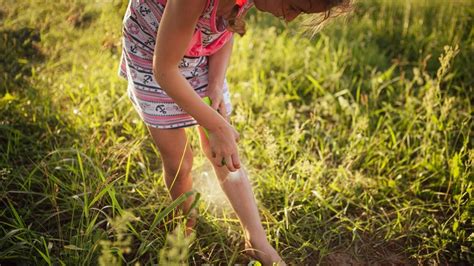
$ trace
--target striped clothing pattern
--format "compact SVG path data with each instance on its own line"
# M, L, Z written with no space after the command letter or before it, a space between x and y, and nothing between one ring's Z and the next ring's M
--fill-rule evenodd
M173 101L158 84L153 75L152 66L155 42L156 36L162 15L166 4L166 0L130 0L126 13L123 20L122 54L119 69L119 75L128 81L127 93L135 109L147 126L163 129L169 129L193 126L197 124L195 120ZM216 17L216 12L219 0L208 0L207 5L197 24L192 40L186 53L179 64L179 70L200 97L205 97L207 93L208 79L208 56L218 50L232 37L232 33L223 28ZM223 90L223 97L228 115L232 110L228 86L225 79ZM249 8L250 5L241 8Z

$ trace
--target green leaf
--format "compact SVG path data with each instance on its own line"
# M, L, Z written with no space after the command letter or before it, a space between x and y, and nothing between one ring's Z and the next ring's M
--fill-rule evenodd
M6 92L6 93L0 100L1 102L6 101L4 102L11 101L16 99L18 98L8 92Z
M453 225L453 231L456 232L457 232L457 230L459 226L459 222L457 221L455 221Z
M64 248L67 249L71 250L82 251L87 250L82 248L81 248L71 244L69 245L65 245Z

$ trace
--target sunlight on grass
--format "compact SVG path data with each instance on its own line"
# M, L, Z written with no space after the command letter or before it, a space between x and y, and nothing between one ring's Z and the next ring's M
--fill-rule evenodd
M232 120L241 137L239 148L254 187L264 225L272 242L288 263L296 264L473 264L473 176L472 119L474 56L472 22L474 7L472 1L360 0L352 16L345 21L336 21L312 38L301 32L297 22L286 25L265 14L250 13L247 35L236 38L234 53L228 75L234 109ZM127 1L62 1L50 2L2 0L0 7L0 177L1 183L0 264L17 263L67 265L97 265L104 254L117 263L146 265L176 259L195 265L248 263L239 224L204 156L198 153L197 133L189 131L196 157L193 171L196 187L202 198L196 204L200 214L194 240L185 240L178 232L182 216L175 212L175 207L192 193L172 202L163 184L160 155L126 95L126 83L116 75L120 54L121 21ZM121 221L122 227L113 226L113 221Z

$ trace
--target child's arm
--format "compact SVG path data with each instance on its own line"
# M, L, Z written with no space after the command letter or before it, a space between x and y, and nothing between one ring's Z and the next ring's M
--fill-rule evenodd
M210 135L209 139L212 151L217 155L215 159L218 166L223 158L229 170L234 171L240 167L236 142L238 138L238 134L235 130L225 119L209 106L204 103L185 78L183 77L178 68L179 63L184 55L193 35L198 20L206 5L207 0L175 0L167 2L160 24L157 35L153 61L153 71L155 78L166 93L182 108L189 114L196 119L199 124L209 130Z
M179 71L178 66L190 42L194 32L196 24L206 4L206 0L176 0L167 2L160 24L157 35L153 61L153 71L156 79L162 88L176 103L197 120L199 124L211 130L217 127L222 127L224 123L223 119L203 102L188 82Z
M212 108L217 109L222 116L227 117L227 113L223 99L223 87L226 74L227 68L229 64L233 46L233 36L228 42L215 53L210 56L209 57L208 88L208 95L212 101Z

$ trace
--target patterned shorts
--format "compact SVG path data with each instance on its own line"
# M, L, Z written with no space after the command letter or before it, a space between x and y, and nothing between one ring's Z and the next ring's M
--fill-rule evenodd
M129 7L123 21L122 53L119 70L119 75L128 80L128 95L134 107L144 122L149 126L162 129L169 129L186 127L198 124L196 120L188 114L174 102L175 101L164 92L156 81L152 72L152 66L156 33L159 25L157 16L163 12L163 6L156 3L152 5L145 5L150 2L136 1L130 1ZM179 65L179 69L181 73L200 97L207 97L208 75L208 56L194 57L188 57L184 56ZM223 90L223 97L228 115L232 110L227 83L228 82L224 81Z
M125 59L125 71L120 70L120 75L128 80L128 86L127 90L128 96L132 102L135 109L138 113L143 121L149 126L162 129L172 129L192 126L197 124L196 120L188 114L174 102L175 101L164 92L155 80L151 69L144 69L127 63ZM208 75L208 57L204 57L193 58L187 57L183 58L179 67L182 74L200 97L207 97ZM227 82L225 79L223 90L223 97L228 116L231 114L232 108Z

